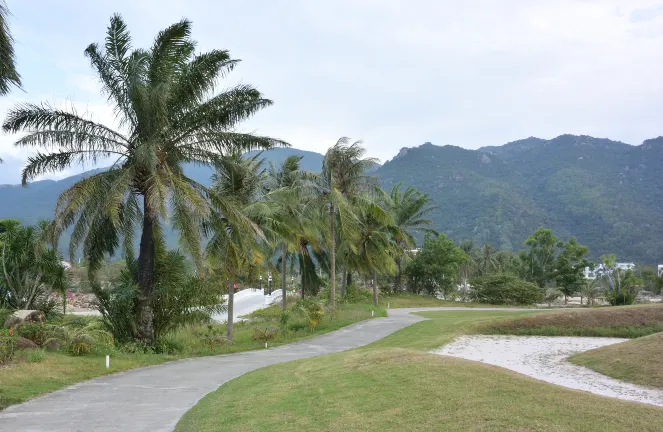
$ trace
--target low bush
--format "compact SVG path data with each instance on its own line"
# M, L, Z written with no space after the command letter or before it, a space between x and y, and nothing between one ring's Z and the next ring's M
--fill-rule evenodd
M281 334L281 330L276 327L267 326L263 327L257 326L259 327L254 327L253 332L253 340L264 342L270 341L277 338Z
M5 330L0 330L0 365L6 364L10 362L13 358L17 349L18 341L18 336L14 334L13 330L3 329Z
M210 324L198 330L197 335L206 346L210 349L214 349L216 346L228 344L228 340L225 334L225 328L220 326L216 326Z
M287 327L290 331L294 332L298 332L299 331L304 330L308 327L307 323L299 321L294 321L296 322L291 322Z
M4 324L11 315L12 317L13 311L11 311L13 310L0 308L0 326L4 326Z
M107 331L103 329L101 322L95 320L89 321L86 325L81 326L79 321L73 321L62 325L47 325L48 339L44 341L43 345L51 345L57 342L67 353L78 356L90 354L96 352L107 351L113 343L113 336Z
M184 351L185 347L182 341L168 334L169 335L162 336L156 343L154 350L157 353L169 355L176 355L181 353Z
M305 300L300 303L299 309L304 315L308 321L308 325L311 331L315 331L316 328L321 321L324 317L324 308L320 303L313 300Z
M536 284L522 280L516 276L505 273L497 273L475 278L470 281L470 297L475 302L499 305L531 305L540 301L542 294L541 290Z
M372 303L372 292L366 289L362 289L357 287L355 284L345 286L345 294L341 300L347 303Z
M23 337L30 340L36 344L41 347L48 338L48 334L44 325L37 323L22 323L14 327L14 331L17 336Z
M635 301L635 296L632 294L612 291L608 291L605 296L610 305L615 306L632 305Z

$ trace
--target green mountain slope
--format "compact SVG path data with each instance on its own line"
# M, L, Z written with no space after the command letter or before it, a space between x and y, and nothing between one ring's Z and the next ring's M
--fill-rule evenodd
M563 135L551 140L529 138L497 147L486 147L472 151L450 146L435 146L428 143L416 148L402 150L400 154L377 171L384 187L389 187L399 181L412 185L431 195L440 207L432 217L437 228L457 240L472 240L478 243L491 243L503 249L518 249L527 236L540 225L551 227L562 239L573 235L589 247L594 258L606 253L616 253L620 260L653 263L663 262L663 225L658 223L663 215L663 179L658 175L657 168L663 161L663 138L649 140L638 147L614 141L583 136Z
M479 244L490 243L502 249L518 250L528 235L541 225L552 228L560 238L575 236L590 248L592 257L597 258L602 254L615 253L620 261L633 261L641 263L663 263L663 177L659 173L659 167L663 165L663 137L645 141L640 147L586 136L563 135L551 140L528 138L503 145L470 150L452 146L437 146L429 143L413 148L405 148L395 157L372 172L386 189L399 182L416 187L431 196L439 209L432 214L435 227L455 240L472 240ZM59 181L34 182L27 189L16 186L0 186L0 218L15 217L27 223L51 217L58 194L81 176L75 176ZM314 172L320 171L323 156L317 153L291 149L276 149L262 153L267 162L281 163L289 154L302 155L302 168ZM186 173L201 183L208 184L211 172L207 167L186 166ZM171 236L171 246L177 245L175 236Z

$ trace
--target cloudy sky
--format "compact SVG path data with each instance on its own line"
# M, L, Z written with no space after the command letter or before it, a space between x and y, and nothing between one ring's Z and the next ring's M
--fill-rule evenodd
M114 120L82 52L90 42L102 42L111 13L121 12L132 31L135 46L148 47L157 31L185 16L194 22L193 35L202 51L214 48L227 49L242 62L226 81L228 86L241 82L253 84L275 103L242 126L245 131L255 131L288 140L294 147L323 152L341 136L363 139L370 155L388 161L401 147L418 145L427 141L471 148L500 144L530 136L551 138L563 133L584 134L638 144L645 139L663 135L663 0L408 0L258 1L82 0L6 0L13 16L10 24L17 42L18 67L25 87L0 100L0 116L18 102L28 101L70 105L111 126ZM7 162L0 166L0 183L19 183L19 170L30 152L13 148L14 136L0 136L0 154Z

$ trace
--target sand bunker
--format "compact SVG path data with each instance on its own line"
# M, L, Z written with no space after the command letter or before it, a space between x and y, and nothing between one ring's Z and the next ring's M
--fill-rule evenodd
M502 367L551 383L574 389L586 391L605 396L663 406L663 391L631 384L608 377L583 367L572 364L566 360L570 355L596 348L625 341L627 339L609 338L579 337L500 336L461 336L433 353L478 361Z

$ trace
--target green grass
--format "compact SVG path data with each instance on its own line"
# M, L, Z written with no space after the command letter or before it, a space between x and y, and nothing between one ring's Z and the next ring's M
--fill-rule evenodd
M617 379L637 384L663 389L663 332L617 344L607 346L577 354L570 358L571 362L594 370Z
M543 336L579 336L636 338L656 333L663 332L663 305L640 305L638 306L628 306L591 309L576 309L559 312L554 312L490 323L482 327L479 331L486 334L536 335Z
M176 428L177 432L230 430L237 431L279 431L302 430L329 431L408 431L431 430L458 431L660 431L663 423L663 408L617 400L571 390L534 380L507 370L464 360L427 354L426 350L438 347L459 334L474 332L487 322L514 316L520 317L537 312L473 311L420 313L431 320L416 323L366 347L341 353L277 365L257 370L229 382L205 397L181 419Z
M97 350L97 355L76 357L60 353L46 352L42 360L30 363L27 352L21 353L14 364L0 368L0 409L85 380L130 369L157 364L182 358L232 353L264 348L264 342L253 340L254 327L278 327L281 315L280 306L274 305L253 314L254 322L239 322L235 324L233 343L213 346L206 345L197 334L201 326L186 326L167 335L166 339L171 344L182 349L174 355L146 353L127 353L120 350L111 348L108 352ZM302 316L292 312L288 324L299 322L305 328L295 331L288 331L268 342L271 347L293 342L320 335L366 319L370 319L372 310L375 317L387 316L384 309L362 304L346 304L338 307L331 315L327 314L314 331L309 330ZM105 369L105 354L111 354L111 368ZM225 331L225 325L216 325L220 331ZM94 318L82 318L88 320Z

